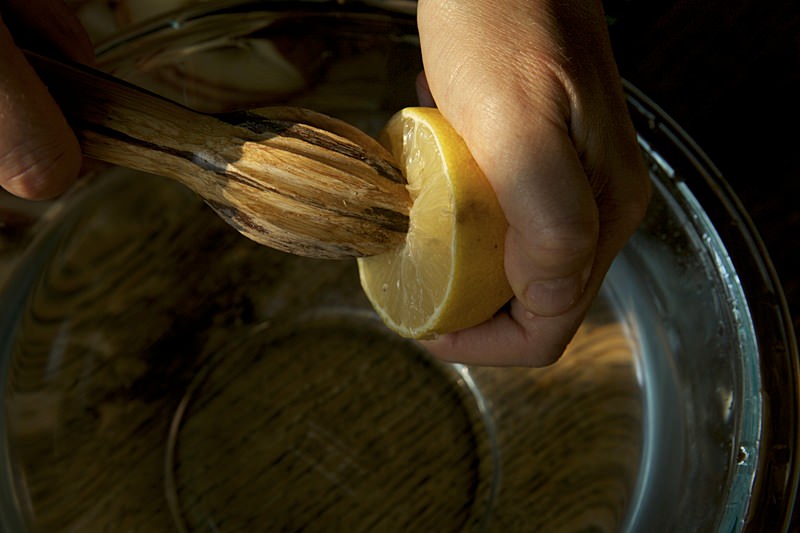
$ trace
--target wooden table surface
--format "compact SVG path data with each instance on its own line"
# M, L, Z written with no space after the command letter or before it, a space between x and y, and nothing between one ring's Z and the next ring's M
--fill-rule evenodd
M625 325L605 299L595 306L560 364L545 368L457 368L434 361L422 348L387 331L376 319L358 285L354 262L312 260L283 254L241 238L186 190L161 178L133 175L120 182L104 174L103 205L91 204L68 230L21 313L4 396L10 445L34 525L40 531L173 531L177 522L179 531L618 531L633 497L642 451L643 402L632 343Z

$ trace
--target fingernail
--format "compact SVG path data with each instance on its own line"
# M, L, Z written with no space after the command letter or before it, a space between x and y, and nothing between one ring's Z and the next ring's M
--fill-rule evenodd
M583 291L583 280L581 276L576 276L560 279L530 282L526 290L526 308L531 312L540 316L557 316L569 310L579 299Z

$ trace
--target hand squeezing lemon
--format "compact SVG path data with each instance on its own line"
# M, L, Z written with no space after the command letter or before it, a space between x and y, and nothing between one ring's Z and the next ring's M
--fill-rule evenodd
M371 303L388 327L405 337L426 338L476 325L489 319L511 298L512 292L505 275L503 259L507 222L491 186L475 162L464 142L444 117L435 108L406 108L394 115L385 126L380 139L400 164L404 172L412 201L409 232L403 245L386 253L358 259L361 284Z

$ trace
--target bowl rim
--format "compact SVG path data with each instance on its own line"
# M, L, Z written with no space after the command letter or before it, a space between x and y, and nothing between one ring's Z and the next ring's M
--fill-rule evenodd
M720 171L686 131L661 108L633 84L623 79L626 98L634 116L640 115L636 125L637 134L661 139L657 146L671 146L675 151L665 155L670 164L682 164L690 169L691 185L703 208L710 216L739 278L747 302L759 352L758 360L761 383L762 418L758 461L743 531L786 531L797 518L794 511L800 479L797 451L800 444L800 358L789 307L781 284L766 247L743 205Z

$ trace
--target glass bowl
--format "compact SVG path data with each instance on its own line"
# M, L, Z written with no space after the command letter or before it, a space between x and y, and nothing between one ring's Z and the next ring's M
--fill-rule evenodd
M635 88L626 84L627 98L656 191L647 218L613 265L599 297L561 361L543 369L475 367L440 363L414 342L396 337L379 322L360 290L354 263L300 258L255 245L224 224L191 192L168 180L114 167L95 168L72 192L52 206L8 276L0 296L0 392L4 398L0 450L5 466L0 482L0 526L9 531L103 530L126 531L358 530L479 531L597 530L602 531L775 531L787 528L797 485L798 355L783 296L760 239L717 170L676 124ZM373 134L396 109L415 104L414 78L421 68L413 2L207 2L138 24L98 47L102 68L199 110L222 111L276 104L300 105L335 115Z

